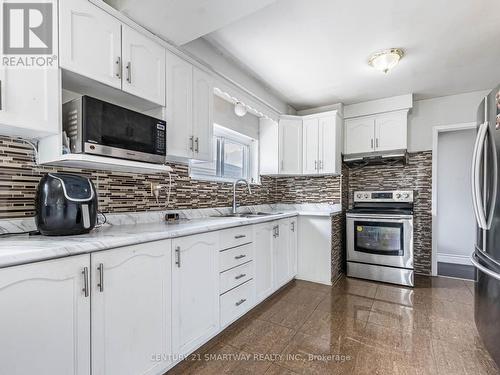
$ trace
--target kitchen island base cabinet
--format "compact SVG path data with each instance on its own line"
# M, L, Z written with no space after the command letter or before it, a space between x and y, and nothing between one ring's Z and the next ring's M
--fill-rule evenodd
M0 270L0 374L23 375L29 374L46 375L90 375L90 297L87 292L88 284L90 255L83 255L59 260L47 261L8 268Z
M170 272L171 268L171 241L159 241L94 253L91 255L92 345L92 375L148 374L146 375L161 374L168 366L172 358L171 341L171 298L170 294L171 286ZM153 359L153 355L160 360Z
M215 232L178 238L172 241L172 337L174 356L179 357L189 354L219 331L219 274L217 258L218 254L218 242L219 234Z

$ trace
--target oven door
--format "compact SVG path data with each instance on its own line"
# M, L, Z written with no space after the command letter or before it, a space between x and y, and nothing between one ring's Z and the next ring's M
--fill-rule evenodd
M367 215L347 214L347 260L349 261L413 269L413 217L409 215Z

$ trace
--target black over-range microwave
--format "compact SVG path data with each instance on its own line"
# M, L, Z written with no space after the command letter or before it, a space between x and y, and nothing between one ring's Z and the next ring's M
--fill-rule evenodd
M161 164L165 162L166 154L166 122L89 96L83 96L79 98L63 104L63 128L70 142L70 149L72 153L82 153L155 163Z

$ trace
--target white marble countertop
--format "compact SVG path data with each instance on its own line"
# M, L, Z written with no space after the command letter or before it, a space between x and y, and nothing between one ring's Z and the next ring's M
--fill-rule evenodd
M165 212L110 215L109 221L110 223L94 230L88 234L75 236L53 237L24 235L20 236L10 236L0 240L0 268L16 265L109 249L160 240L202 233L234 227L276 220L299 215L314 216L331 216L342 212L339 205L331 206L326 209L303 207L278 206L264 212L272 212L272 215L251 218L215 217L209 216L209 213L226 213L225 210L193 210L181 211L181 217L192 216L179 222L169 223L161 220ZM8 224L0 223L0 231L5 231L6 226L12 232L12 227L25 228L26 224L14 224L12 220ZM248 212L258 212L262 206L258 206Z

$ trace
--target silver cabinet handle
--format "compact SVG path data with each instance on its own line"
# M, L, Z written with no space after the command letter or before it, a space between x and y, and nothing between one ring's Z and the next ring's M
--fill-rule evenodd
M246 257L246 255L243 254L233 257L237 260L241 259Z
M97 286L98 286L100 292L103 292L104 288L104 270L103 263L100 263L97 268L97 270L99 274L98 282Z
M322 170L323 168L323 161L321 161L323 160L319 161L319 170Z
M291 222L291 231L294 232L295 232L295 222Z
M376 138L376 143L375 141L376 145L376 148L380 147L379 146L379 140L380 139Z
M274 228L273 226L273 237L275 237L275 239L278 235L279 226L275 226Z
M192 135L190 138L189 136L190 146L190 151L193 151L194 149L194 138Z
M374 141L375 140L371 139L371 149L375 148L374 147Z
M116 62L117 68L116 77L120 79L121 79L121 58L122 57L118 56Z
M84 285L82 291L83 292L85 297L88 297L89 295L89 280L88 267L84 267L82 272Z
M484 273L495 279L500 281L500 274L494 272L481 265L477 260L477 256L476 256L475 252L473 252L470 259L472 264L479 270Z
M245 235L237 235L233 238L238 239L244 238L247 236Z
M127 82L131 84L132 82L131 66L131 62L129 61L126 66L127 72Z
M315 160L315 170L318 170L318 162L319 161Z
M197 136L194 142L195 142L195 152L199 153L199 139Z
M241 274L237 276L235 276L235 279L238 280L246 276L246 274Z
M242 299L234 304L237 306L239 306L245 302L246 302L246 299Z
M181 256L180 251L181 249L178 245L175 249L175 257L176 255L175 263L178 267L179 269L181 266Z

